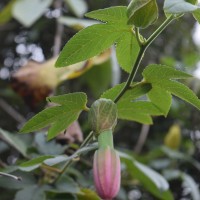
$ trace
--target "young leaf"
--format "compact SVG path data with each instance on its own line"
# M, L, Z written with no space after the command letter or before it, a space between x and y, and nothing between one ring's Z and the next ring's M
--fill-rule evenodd
M172 101L172 97L170 93L162 88L156 85L155 86L153 85L152 89L147 93L149 94L147 94L151 102L162 112L164 116L168 116L167 115L171 106Z
M178 14L190 12L194 11L198 9L198 6L195 5L185 0L165 0L164 5L164 9L165 13L172 14Z
M132 0L128 7L127 12L129 18L128 23L128 24L132 24L136 26L137 27L145 28L152 24L157 20L158 16L158 9L157 5L156 0L143 0L145 1L137 0Z
M122 31L124 27L120 31L120 26L112 24L97 24L88 27L82 30L70 39L61 52L56 62L56 67L62 67L77 63L86 60L99 54L110 47L121 35Z
M127 7L123 6L115 6L117 7L112 7L104 9L101 9L87 13L85 15L86 17L99 20L103 22L107 22L110 23L127 25L128 18L126 13L127 9Z
M49 131L48 139L52 139L54 137L69 126L71 123L77 119L81 111L85 109L87 100L87 97L85 93L71 93L73 94L62 95L48 98L48 100L52 101L53 102L62 104L61 106L57 106L49 108L46 109L42 111L29 120L20 131L21 133L25 133L37 130L45 127L51 124L53 125Z
M117 42L116 51L117 58L119 65L120 63L121 68L125 70L126 72L130 73L132 68L133 68L133 64L134 64L140 49L139 45L138 44L137 40L134 34L130 31L131 32L126 32L121 36Z

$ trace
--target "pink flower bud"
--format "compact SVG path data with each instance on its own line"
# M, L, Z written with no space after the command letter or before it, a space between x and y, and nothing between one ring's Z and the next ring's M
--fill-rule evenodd
M93 166L93 171L95 186L98 194L102 199L106 200L110 200L116 196L120 188L120 181L121 177L120 170L120 160L119 156L115 150L109 147L105 147L107 148L101 148L95 152Z

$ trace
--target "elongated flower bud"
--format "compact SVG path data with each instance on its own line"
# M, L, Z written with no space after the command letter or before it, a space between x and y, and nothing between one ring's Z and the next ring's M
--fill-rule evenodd
M93 164L93 173L95 185L98 195L104 200L110 200L114 198L117 194L119 190L120 186L121 175L120 172L120 160L119 156L116 151L112 148L108 146L105 148L101 148L95 152Z

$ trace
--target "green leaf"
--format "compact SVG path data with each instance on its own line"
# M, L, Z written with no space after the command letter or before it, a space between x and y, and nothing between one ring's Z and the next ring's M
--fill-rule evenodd
M172 97L170 93L162 88L156 85L155 86L153 85L152 89L147 93L149 94L147 94L151 102L162 112L164 116L168 116L167 115L171 106L172 101Z
M153 64L146 67L142 74L145 79L147 82L156 83L160 84L166 80L173 79L183 79L192 77L191 75L186 73L179 70L174 69L174 68L162 65L159 65Z
M164 5L164 9L165 13L172 14L178 14L190 12L194 11L198 9L198 6L192 4L185 0L165 0Z
M134 120L135 121L146 124L152 124L152 120L150 116L152 115L156 116L158 115L162 115L162 114L158 108L153 104L151 102L145 101L130 102L128 101L119 101L118 105L117 103L118 109L118 115L120 119Z
M128 20L127 13L126 15L127 7L123 6L115 6L117 7L113 7L102 9L96 10L85 14L86 17L96 19L105 22L117 24L121 24L126 25Z
M55 156L46 155L44 156L40 156L36 158L33 158L33 159L23 163L20 165L19 169L23 171L31 171L39 167L40 167L40 165L47 159L52 158Z
M131 101L136 99L144 95L148 92L149 92L151 88L151 84L142 82L138 82L140 83L132 84L130 87L130 89L128 89L120 100L120 101L125 99ZM123 88L125 85L125 83L120 83L122 84L117 85L114 87L108 90L102 94L101 98L105 98L109 99L114 100L119 93Z
M120 119L134 121L144 124L151 124L153 123L152 118L150 115L141 113L137 113L129 110L121 110L118 114Z
M39 0L21 0L19 1L18 1L14 4L12 12L14 18L17 20L26 27L30 27L34 23L44 14L47 8L51 5L52 1L53 0L47 0L43 1Z
M46 196L44 190L44 188L40 186L36 185L31 186L27 187L26 187L23 189L17 192L14 200L20 200L24 199L29 200L46 200Z
M69 126L71 123L77 119L81 111L85 109L86 107L87 97L85 93L81 93L77 92L78 93L72 93L48 98L49 101L60 104L62 105L49 108L46 109L42 111L29 120L20 131L21 133L25 133L37 130L45 127L51 124L52 124L52 126L49 130L48 135L48 139L52 139L54 137Z
M97 24L88 27L82 30L70 39L61 52L56 62L56 67L62 67L77 63L86 60L99 54L110 47L121 35L122 30L120 30L120 26L118 26L110 24Z
M186 86L181 83L174 81L169 81L167 82L163 82L162 87L163 87L174 95L178 97L191 104L197 108L200 109L200 100L195 94L195 93Z
M27 147L28 149L27 145L17 136L18 135L12 134L0 128L0 135L3 139L5 141L14 148L18 151L24 156L27 157Z
M136 121L141 123L148 124L152 124L152 119L149 113L157 115L157 114L161 112L150 102L139 101L137 102L131 102L134 100L142 96L143 96L151 90L151 84L142 82L140 82L132 85L129 90L127 90L117 104L118 112L118 117L121 119ZM104 93L104 94L100 97L109 99L114 100L115 98L122 89L126 83L122 83L112 88Z
M69 94L54 96L45 98L47 99L47 101L55 103L66 106L70 108L72 108L83 109L83 105L85 105L87 100L87 97L85 93L81 92L78 92L74 93L69 93Z
M140 48L138 44L137 40L135 36L132 32L125 32L120 38L117 43L116 49L116 53L118 62L122 68L123 69L127 72L130 73L132 69L138 55Z
M136 26L137 27L145 28L152 24L157 20L158 16L158 9L157 5L156 0L143 0L145 1L137 0L132 0L128 7L127 12L129 18L128 23L128 24L132 24Z
M195 93L186 86L181 83L177 82L172 79L182 79L191 77L192 76L184 72L174 69L175 68L159 65L149 65L142 73L146 81L152 83L153 87L157 86L160 87L165 90L182 99L191 104L197 108L200 109L200 100L195 94ZM170 102L170 101L168 96L168 107ZM160 94L160 98L164 98L162 96L164 95ZM154 103L156 103L155 100ZM167 111L167 110L168 109L164 110Z
M195 10L193 13L192 13L194 18L198 21L199 25L200 23L200 9Z
M57 134L64 130L73 122L78 119L80 112L74 112L74 110L70 111L68 111L67 115L64 117L59 119L53 123L51 127L48 132L48 140L49 140L57 136Z
M120 156L122 161L126 166L126 171L128 171L132 177L138 179L143 185L146 189L156 197L165 200L172 200L174 199L170 191L169 190L169 185L167 181L161 175L144 165L136 161L131 157L126 154L120 152Z

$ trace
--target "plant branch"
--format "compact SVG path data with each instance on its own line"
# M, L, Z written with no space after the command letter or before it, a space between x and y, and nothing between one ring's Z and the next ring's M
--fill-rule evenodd
M117 103L127 90L129 89L132 82L136 75L137 71L139 67L144 54L146 50L149 46L157 37L169 24L175 18L172 15L164 21L161 25L147 40L142 46L141 44L140 52L139 50L138 56L133 67L131 72L124 87L120 92L116 98L115 98L114 102Z
M54 183L60 179L61 177L65 172L70 165L75 159L70 159L70 160L66 162L63 168L58 175L54 181ZM91 131L80 146L80 148L79 149L85 146L91 141L93 136L93 132ZM76 153L75 151L74 155Z
M145 52L148 47L157 37L167 26L174 18L172 17L168 17L161 25L148 39L144 44L141 44L141 47L134 65L130 74L124 87L115 99L114 101L116 104L119 100L130 87L131 84L133 80L134 79L141 62L142 59ZM65 172L69 166L73 161L73 159L72 159L67 162L66 163L61 172L56 178L54 181L54 184L57 180L61 179L60 178ZM81 148L87 145L91 140L93 136L93 132L91 132L86 138L83 142L81 146L79 147Z

